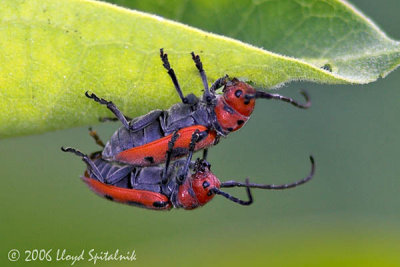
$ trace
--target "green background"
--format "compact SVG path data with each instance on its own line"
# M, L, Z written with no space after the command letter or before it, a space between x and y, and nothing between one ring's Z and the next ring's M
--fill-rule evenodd
M209 161L215 174L222 180L243 180L246 176L259 183L285 183L301 178L309 171L308 155L312 152L318 165L314 181L295 189L280 192L254 190L255 203L249 207L242 207L219 197L204 207L195 211L174 210L167 212L155 212L108 202L92 194L78 178L83 173L84 165L78 158L60 151L59 146L66 145L76 147L87 153L97 149L88 135L86 127L0 141L0 174L2 181L0 192L0 266L43 265L47 263L24 263L22 258L15 264L7 260L8 251L15 248L22 252L27 249L66 249L71 254L80 254L81 250L112 251L119 249L123 254L134 249L138 259L134 262L99 263L95 265L132 266L210 265L257 266L400 266L400 187L399 132L398 115L400 111L400 73L398 69L387 77L369 85L335 86L306 83L292 83L280 90L280 94L300 99L299 88L307 88L314 105L307 111L297 109L284 103L259 100L252 118L242 130L231 135L210 151ZM400 39L399 0L374 1L357 0L352 2L383 29L391 38ZM105 140L120 124L110 123L93 126ZM233 189L228 192L245 198L244 190ZM77 266L94 265L82 260ZM57 262L66 266L71 262Z

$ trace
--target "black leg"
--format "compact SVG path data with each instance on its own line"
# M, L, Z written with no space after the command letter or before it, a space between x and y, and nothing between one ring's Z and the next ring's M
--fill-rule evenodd
M201 61L199 55L195 55L194 52L191 52L192 58L195 63L196 66L199 71L203 83L204 89L203 100L209 103L211 102L213 98L211 94L209 89L207 80L205 72Z
M202 159L205 160L207 160L208 152L208 148L207 148L203 150L203 155Z
M98 135L96 131L94 131L90 126L89 129L89 135L95 140L96 144L97 144L102 147L104 148L105 146L103 142Z
M170 64L168 60L168 56L165 52L164 54L162 47L160 50L160 56L163 63L164 68L166 69L168 73L171 78L176 90L178 94L181 99L182 103L186 104L188 103L188 99L185 97L183 95L182 91L180 87L176 76L174 71L170 66Z
M173 133L173 134L170 141L168 143L168 149L166 153L166 160L165 167L162 179L162 183L166 183L167 181L167 176L170 163L173 151L173 148L177 139L179 138L178 130Z
M109 110L120 120L125 127L129 130L129 124L122 112L117 108L113 102L105 100L105 99L97 97L94 93L90 94L87 92L85 92L86 97L90 98L99 103L103 105L106 105Z
M189 147L189 152L184 166L180 171L178 174L178 176L177 180L178 184L182 184L185 179L186 176L191 162L195 147L195 145L199 138L199 130L197 130L193 133Z
M100 182L104 183L105 181L103 177L98 169L92 160L85 154L84 154L78 150L68 147L67 148L61 147L61 150L64 152L69 152L74 154L82 158L82 159L87 165L89 170L90 168L91 170L95 176Z

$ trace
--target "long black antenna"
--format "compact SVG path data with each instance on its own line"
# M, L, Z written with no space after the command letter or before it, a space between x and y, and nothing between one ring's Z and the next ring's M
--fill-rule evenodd
M256 188L265 189L280 190L292 188L298 186L307 182L311 180L315 172L315 163L314 159L312 155L310 155L311 166L311 170L308 176L302 179L292 183L286 184L277 185L273 184L264 184L246 183L238 182L231 180L233 181L228 181L221 183L221 188L228 187L245 187Z
M261 91L257 91L255 97L256 98L274 99L279 100L290 103L291 104L299 108L306 109L308 109L311 105L310 97L309 96L306 91L302 91L300 92L304 97L306 101L306 104L300 104L293 99L278 94L274 94L268 93Z
M246 185L250 185L249 183L249 179L246 179L246 184L245 182L246 189L247 194L249 199L248 201L244 201L235 197L234 197L227 193L222 191L217 188L213 188L212 191L216 194L217 194L221 195L230 200L241 205L247 206L253 203L253 198L251 194L250 187L251 186L246 186Z

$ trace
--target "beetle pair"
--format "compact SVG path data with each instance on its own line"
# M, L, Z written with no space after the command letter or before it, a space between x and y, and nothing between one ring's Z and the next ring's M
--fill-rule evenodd
M139 167L130 165L113 163L102 159L100 152L96 152L88 156L77 150L72 148L61 148L65 152L70 152L80 156L87 166L87 169L82 179L95 193L109 200L150 209L159 210L168 210L173 207L178 208L183 208L189 210L205 205L217 194L221 195L232 201L242 205L249 205L254 201L249 188L273 189L277 190L291 188L307 182L314 176L315 166L313 157L310 157L312 165L310 174L306 177L293 183L280 185L267 185L251 183L247 178L245 183L233 181L229 181L221 183L217 177L210 171L211 166L204 157L193 162L192 159L196 141L199 137L199 131L195 131L191 139L189 146L189 152L186 159L178 159L170 165L171 152L178 136L175 132L168 145L167 157L165 166L155 166ZM249 200L244 201L232 196L227 193L219 189L226 187L245 187ZM96 142L101 142L96 133L92 131L89 133L95 138Z
M167 55L161 49L160 54L163 64L171 78L182 103L175 104L168 111L155 110L145 115L132 120L125 116L113 103L86 92L86 96L104 105L113 112L117 119L122 122L123 126L115 132L111 139L105 146L95 133L91 132L97 143L105 147L101 153L94 153L89 157L72 148L62 149L80 155L88 167L83 179L93 191L109 199L152 209L169 209L173 206L191 209L201 206L211 200L214 194L220 194L235 202L244 205L248 205L252 203L250 188L277 189L284 189L293 187L306 182L312 178L315 168L314 159L310 157L312 167L310 175L296 183L281 185L264 185L231 181L222 183L210 172L210 164L206 161L207 147L217 143L219 138L239 129L246 123L254 108L256 98L276 99L288 102L299 108L308 108L310 104L307 94L303 92L307 102L304 106L291 99L275 94L270 94L256 90L249 85L236 79L229 80L227 76L220 78L209 88L204 70L199 57L192 52L192 57L203 81L204 89L203 98L199 99L192 94L184 97L173 69L170 66ZM234 186L246 187L249 201L240 200L220 190L219 188ZM204 148L203 159L191 162L193 152ZM177 159L187 154L187 160L177 160L170 167L170 161ZM223 95L217 95L215 91L223 86ZM165 162L165 167L156 166L149 167ZM119 162L127 165L119 165L114 162Z
M200 137L195 146L195 151L207 148L218 143L220 136L225 137L231 132L238 130L247 122L254 109L256 99L261 98L282 100L300 108L308 108L311 104L307 93L301 92L308 102L303 105L298 103L292 99L276 94L271 94L256 90L250 85L235 78L230 80L227 75L216 80L209 89L206 76L199 56L191 53L193 59L202 79L204 87L204 93L201 99L192 94L184 96L180 87L174 71L170 66L167 55L160 49L160 56L164 66L170 76L181 101L167 110L154 110L145 115L131 120L126 116L111 102L86 92L86 96L101 104L105 105L117 117L110 120L120 120L123 126L116 131L104 148L102 154L103 159L140 166L158 165L166 160L167 145L174 131L178 130L179 137L176 141L174 152L172 159L187 155L191 136L196 130L200 131ZM223 86L223 95L216 94L216 90Z

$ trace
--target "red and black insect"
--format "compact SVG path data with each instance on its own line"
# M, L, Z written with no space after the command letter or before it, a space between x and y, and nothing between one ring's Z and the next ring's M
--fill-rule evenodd
M292 99L276 94L272 94L256 90L250 85L235 78L231 79L227 76L217 79L210 88L199 56L191 53L192 57L199 72L204 86L204 93L201 99L197 98L194 94L190 94L185 97L183 94L174 71L171 67L166 53L161 48L160 55L164 67L170 76L182 103L175 104L169 110L154 110L143 116L131 119L126 116L111 102L86 92L86 96L103 105L113 112L116 118L106 118L102 120L119 120L124 125L116 131L102 151L102 158L109 161L115 161L140 166L156 165L165 162L169 142L174 132L178 131L179 135L172 156L172 160L188 154L188 149L191 137L195 131L199 131L200 137L195 146L195 151L205 149L218 143L219 138L239 129L247 122L254 108L256 98L281 100L303 109L308 108L311 104L307 94L302 92L307 102L303 106ZM222 95L217 94L216 89L223 87Z
M189 145L189 152L186 159L177 160L170 165L170 162L174 143L177 139L177 133L176 132L168 143L167 159L165 166L158 166L138 167L110 162L102 159L100 153L93 153L90 157L75 149L71 148L61 148L65 152L70 152L80 156L87 166L87 168L82 179L95 193L110 200L118 202L156 210L168 210L173 207L177 208L192 209L202 206L209 202L216 194L222 195L228 199L241 205L250 205L253 201L250 188L273 189L286 189L294 187L307 182L313 177L315 168L314 159L310 157L312 165L310 174L306 177L296 182L282 185L266 185L250 183L247 178L245 183L233 181L229 181L222 183L217 178L210 170L210 165L205 158L199 159L195 162L191 161L197 139L199 138L199 132L195 131ZM248 201L244 201L232 196L229 194L219 189L226 187L246 187L247 194L249 199ZM100 141L96 136L96 142ZM92 131L92 136L96 135Z

